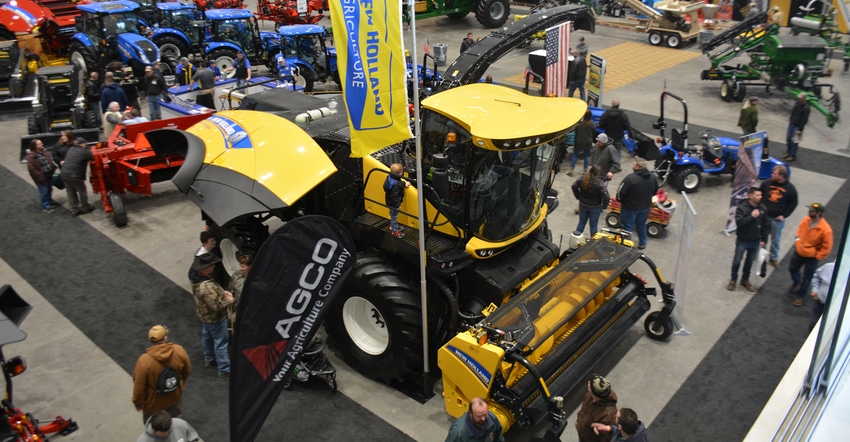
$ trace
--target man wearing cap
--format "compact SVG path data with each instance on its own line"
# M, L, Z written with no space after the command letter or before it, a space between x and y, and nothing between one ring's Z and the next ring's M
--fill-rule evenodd
M159 72L155 72L151 66L147 66L145 69L145 74L142 80L147 96L150 118L151 121L161 119L160 103L162 100L162 94L167 91L167 87L164 78Z
M613 144L609 136L603 133L596 136L596 145L597 149L592 150L591 163L599 168L600 172L600 178L605 181L610 181L613 177L614 170L620 170L620 163L616 148Z
M615 425L617 413L617 396L607 379L596 374L588 383L588 389L576 419L575 425L580 441L585 442L592 441L605 442L609 441L610 436L606 434L597 434L593 427L594 423L606 425Z
M809 206L809 215L803 219L798 227L795 245L789 267L789 271L794 282L789 291L796 297L792 303L796 306L802 306L804 298L807 293L819 261L825 258L830 254L833 244L833 233L831 227L823 217L825 207L818 203L814 203Z
M579 53L580 56L586 59L587 56L589 51L589 45L585 42L585 38L582 36L579 37L579 42L576 47L576 49Z
M739 120L737 125L742 129L744 135L755 133L758 122L758 111L757 106L759 101L758 97L750 97L745 103L740 111Z
M195 73L195 68L189 61L188 57L183 57L180 61L176 68L175 73L177 77L179 85L188 85Z
M151 345L138 359L133 374L134 387L132 400L137 410L142 412L143 422L147 422L150 417L154 412L161 411L173 406L180 406L185 383L191 373L191 365L189 357L183 347L168 341L168 328L162 325L155 325L149 330L148 337ZM180 382L176 390L169 393L161 394L156 393L159 375L166 366L171 367L180 377Z
M785 220L789 217L798 205L798 195L795 187L788 179L788 168L784 165L777 165L773 167L770 179L763 181L760 186L763 197L762 201L767 209L767 213L771 226L771 240L769 250L770 265L775 268L779 267L780 236L783 229Z
M605 133L612 142L616 150L617 159L618 163L614 169L612 169L615 173L620 171L620 163L621 153L625 145L625 137L627 132L631 137L631 130L629 118L625 112L620 109L620 104L619 100L612 100L611 107L603 113L599 120L598 127L604 130Z
M230 363L228 351L228 330L227 307L235 302L232 293L223 289L214 279L212 275L216 264L222 260L212 253L205 253L195 257L189 273L195 302L197 315L202 323L202 345L206 367L217 367L219 377L225 378L230 376Z
M475 397L470 401L469 410L453 422L446 438L446 442L475 442L479 441L496 442L504 442L503 429L497 417L493 413L488 411L488 403L479 397Z
M800 92L797 96L797 101L792 109L786 134L787 154L784 159L790 162L796 160L800 140L801 142L804 127L807 123L810 111L810 107L807 98L808 96L806 92Z

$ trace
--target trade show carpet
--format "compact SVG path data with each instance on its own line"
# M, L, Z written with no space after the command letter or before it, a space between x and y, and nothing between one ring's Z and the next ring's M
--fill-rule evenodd
M145 347L144 334L152 324L161 323L170 327L170 338L184 346L196 364L184 400L184 417L193 424L207 441L228 441L227 381L217 378L215 370L203 368L199 338L200 328L190 294L80 219L42 214L36 203L36 188L0 166L0 206L4 208L1 223L0 256L129 374ZM678 391L649 427L655 441L693 440L742 440L807 336L811 306L793 307L786 291L790 284L787 255L780 268L772 274L684 384L668 386ZM411 439L389 424L340 393L295 388L282 394L258 440L352 440L399 441ZM847 159L801 148L800 159L794 166L831 176L846 177ZM826 218L834 228L838 242L850 198L850 183L846 182L827 204ZM631 112L630 116L634 127L649 127L655 117ZM728 263L690 271L716 272L718 281L727 279ZM621 342L601 364L616 364L614 355L624 353L630 342ZM634 373L634 383L646 376L664 376L664 366L655 373ZM784 152L783 145L771 144L772 152ZM116 392L130 397L131 385ZM563 440L574 440L571 425ZM793 234L794 226L786 226L785 235ZM692 134L703 128L691 126ZM801 201L800 211L807 202Z
M89 338L131 375L137 359L147 346L145 338L148 329L155 324L164 324L170 328L169 337L184 347L195 365L183 399L183 417L193 425L207 442L229 441L228 412L228 380L218 378L216 370L204 367L200 339L201 328L190 294L79 218L71 218L65 208L58 208L56 214L44 215L37 206L37 190L4 167L0 167L0 206L4 210L0 222L0 256ZM412 439L341 393L331 393L329 389L296 389L283 391L257 440L298 441L339 439L342 434L349 440L403 441ZM116 386L115 394L131 399L132 385Z

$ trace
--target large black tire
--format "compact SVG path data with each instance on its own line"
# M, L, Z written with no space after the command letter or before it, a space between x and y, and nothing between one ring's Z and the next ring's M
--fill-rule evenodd
M665 231L664 226L658 223L654 222L649 222L647 225L647 233L649 237L656 238L663 236Z
M696 166L688 166L674 171L670 181L675 188L681 192L692 193L698 191L700 185L702 180L702 174L700 168Z
M607 226L614 228L618 227L620 224L620 217L619 213L615 212L609 212L605 217L605 221Z
M228 48L219 48L209 53L209 59L215 61L217 65L223 73L228 68L233 67L234 60L236 59L236 51Z
M188 57L190 50L187 44L178 38L171 36L164 36L152 41L160 48L160 56L162 60L178 60L182 57Z
M108 196L109 202L112 207L112 215L113 223L118 227L122 227L126 226L128 221L127 212L122 196L118 193L114 192L110 192Z
M735 101L740 102L744 100L746 93L746 84L738 81L733 82L733 97Z
M32 114L28 116L28 135L32 135L44 132L46 131L42 131L36 115Z
M673 331L673 325L672 320L669 316L666 321L660 322L659 319L661 312L656 311L648 315L644 323L644 327L647 334L651 339L661 341L665 340L670 337Z
M325 324L335 352L351 367L371 377L387 382L406 379L410 374L422 372L422 327L420 297L408 278L403 277L400 271L381 257L373 254L367 254L360 257L346 283L344 290L334 302Z
M96 111L85 111L83 119L83 128L95 128L99 127L98 115Z
M97 61L93 52L88 48L78 42L72 42L70 46L69 53L70 54L69 59L72 64L76 65L78 69L84 70L86 78L88 73L97 70Z
M659 46L663 43L664 39L664 37L662 33L658 31L651 31L648 36L648 41L651 45L655 46Z
M730 79L727 79L722 82L719 92L720 96L722 100L728 102L732 101L734 94L735 87L734 86L734 81Z
M498 28L504 25L510 16L510 5L508 0L479 0L476 9L476 18L479 23L486 28Z
M238 258L244 255L256 255L262 244L269 236L268 228L256 217L248 216L232 221L223 227L213 226L213 232L216 238L218 250L222 259L222 267L228 276L239 270Z
M313 92L316 79L315 75L308 69L302 67L301 74L300 78L302 78L304 82L304 92Z

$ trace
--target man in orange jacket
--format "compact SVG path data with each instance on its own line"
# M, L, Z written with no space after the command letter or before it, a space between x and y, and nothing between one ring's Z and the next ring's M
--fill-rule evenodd
M802 306L805 295L808 291L819 261L825 258L830 254L833 243L833 231L823 216L825 208L822 204L814 203L809 206L809 215L803 219L798 228L792 257L789 267L789 271L794 282L789 291L796 296L792 304L796 306ZM801 276L801 268L804 268Z

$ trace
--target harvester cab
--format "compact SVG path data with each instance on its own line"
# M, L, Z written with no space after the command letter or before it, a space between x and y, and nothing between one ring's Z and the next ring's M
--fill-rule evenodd
M136 14L139 4L126 0L107 2L77 5L82 14L76 19L77 33L72 37L70 45L70 61L87 72L95 71L103 72L109 63L118 61L131 67L135 76L140 79L144 74L145 67L160 59L160 52L155 44L142 35L144 27ZM169 65L163 62L161 69L164 75L168 74Z
M40 68L36 74L36 97L33 103L33 111L28 120L28 131L30 135L41 133L55 132L67 129L96 128L98 124L96 111L87 111L85 99L82 93L83 89L83 80L82 73L75 65L64 65L62 66L49 66Z
M648 265L661 290L664 308L647 316L643 326L650 338L662 341L673 333L671 314L675 304L672 284L664 281L654 263L620 236L601 233L573 252L564 252L558 265L545 269L547 276L539 279L465 332L458 334L439 350L438 361L443 377L445 407L450 416L459 417L467 410L472 397L485 398L505 430L516 424L523 428L533 427L552 413L550 401L580 383L584 373L595 365L608 348L651 308L648 297L658 293L644 278L632 272L632 265L641 260Z

